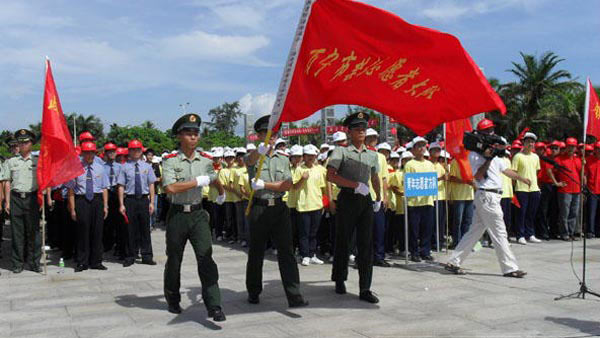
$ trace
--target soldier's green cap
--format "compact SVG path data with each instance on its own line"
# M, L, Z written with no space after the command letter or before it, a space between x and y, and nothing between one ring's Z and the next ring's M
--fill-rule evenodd
M32 132L29 130L25 129L21 129L14 133L14 135L15 139L19 142L26 142L30 141L35 144L36 139L36 135Z
M343 123L344 126L350 129L359 127L362 128L367 128L368 126L368 120L367 122L368 117L365 113L359 112L346 117Z
M12 136L7 140L7 144L10 146L14 146L18 145L18 141Z
M195 114L186 114L178 119L174 124L172 128L172 133L176 136L182 129L191 129L199 131L201 123L201 119L199 115Z
M270 115L266 115L258 119L254 124L254 131L258 133L262 131L267 131L269 123Z

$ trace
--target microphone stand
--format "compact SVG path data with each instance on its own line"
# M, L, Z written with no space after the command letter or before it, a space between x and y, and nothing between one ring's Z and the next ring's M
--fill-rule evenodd
M587 247L586 242L587 235L586 230L588 230L584 227L583 218L582 214L581 223L582 221L583 243L583 268L582 279L579 284L580 284L579 290L575 292L566 295L562 295L553 299L556 301L568 298L577 298L585 299L585 294L590 294L599 298L600 298L600 294L593 291L588 288L586 282L586 251ZM556 163L553 163L555 169L561 172L572 182L578 185L583 193L587 194L592 198L598 198L590 192L587 186L576 180L568 173L572 172L567 168ZM583 203L582 199L579 203ZM587 226L591 226L588 223ZM583 161L582 166L583 168Z

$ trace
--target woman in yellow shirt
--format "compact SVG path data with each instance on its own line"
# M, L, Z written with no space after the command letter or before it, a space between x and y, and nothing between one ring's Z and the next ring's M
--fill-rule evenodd
M300 181L301 176L300 167L303 156L303 147L299 145L293 145L290 150L290 170L293 182L294 183L288 193L287 205L290 210L290 215L293 240L294 252L299 246L299 241L298 237L299 231L299 225L300 221L297 206L298 191L302 184Z
M299 183L300 185L298 192L296 205L300 220L299 227L299 247L302 258L302 265L307 266L311 264L323 264L323 261L316 257L317 233L319 228L323 206L323 196L322 191L325 186L325 178L322 171L315 163L319 151L314 145L308 145L303 147L304 163L298 170L299 178L293 178L294 184Z
M238 193L231 184L231 180L233 175L235 162L235 152L229 150L224 153L224 159L227 166L219 171L218 177L219 181L225 190L226 196L225 203L223 204L225 217L223 227L224 232L229 244L234 244L237 240L238 233L237 228L235 210L235 203L241 199Z
M446 182L448 178L448 174L442 161L446 160L441 156L441 145L439 142L435 142L430 145L429 151L430 155L430 160L433 164L438 175L438 199L437 203L438 213L438 228L440 248L445 247L446 219ZM432 238L432 246L436 249L437 243L435 229Z
M235 211L237 228L238 240L241 244L242 247L247 247L248 235L248 228L249 228L247 219L245 215L245 210L248 203L248 195L242 189L243 185L240 185L240 182L243 182L245 176L245 182L249 181L247 177L248 176L247 167L245 166L244 157L247 152L245 148L242 147L235 149L235 160L236 166L230 179L230 185L239 198L235 203Z

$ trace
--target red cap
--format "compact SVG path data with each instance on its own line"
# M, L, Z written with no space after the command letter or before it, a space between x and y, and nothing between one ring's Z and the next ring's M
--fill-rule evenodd
M594 150L594 146L591 144L586 144L585 147L585 151L588 152L592 152Z
M600 141L599 141L595 143L594 146L596 148L600 148Z
M76 146L75 149L76 154L79 155L81 154L81 148L80 146Z
M79 141L82 142L87 140L89 141L93 141L95 139L93 135L88 131L84 131L86 132L82 132L79 137Z
M561 142L563 141L559 142L559 147L562 148L566 148L566 146L565 142Z
M117 156L122 155L127 155L126 148L118 147L116 150L116 152Z
M104 145L104 150L107 151L112 150L116 150L117 148L117 147L114 143L110 142Z
M483 130L495 127L494 122L486 118L483 118L477 125L477 130Z
M96 144L93 142L89 142L83 142L81 145L81 151L84 152L95 152L97 151Z
M124 148L123 153L123 155L127 156L129 153L129 149L128 148Z
M128 145L128 149L143 149L143 146L141 141L135 139L130 141L129 141Z
M521 142L517 140L515 140L512 144L512 149L522 149L523 147Z
M578 147L583 148L584 147L584 143L580 143L579 142Z
M561 142L556 140L554 140L550 145L551 147L556 146L554 147L559 147L560 149L561 145Z
M543 142L536 142L535 144L535 148L545 148L546 146L547 145Z
M570 137L566 139L566 145L571 146L577 146L578 144L576 139L571 137Z

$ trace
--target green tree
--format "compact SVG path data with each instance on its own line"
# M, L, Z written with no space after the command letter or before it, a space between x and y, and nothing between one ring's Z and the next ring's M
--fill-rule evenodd
M231 103L224 102L221 106L212 109L207 113L211 118L212 125L212 129L216 131L221 131L233 135L236 127L238 123L238 118L242 115L239 106L239 102L235 102Z
M198 146L202 147L203 149L207 150L213 147L221 146L222 147L227 146L232 147L245 147L246 143L243 137L236 136L232 133L228 133L224 131L214 131L216 132L211 132L206 135L201 136Z
M122 147L127 147L128 142L133 139L139 139L145 147L153 149L158 152L169 151L176 148L176 141L171 135L155 128L152 123L147 121L138 126L120 126L114 123L110 126L110 130L107 136L107 139Z

